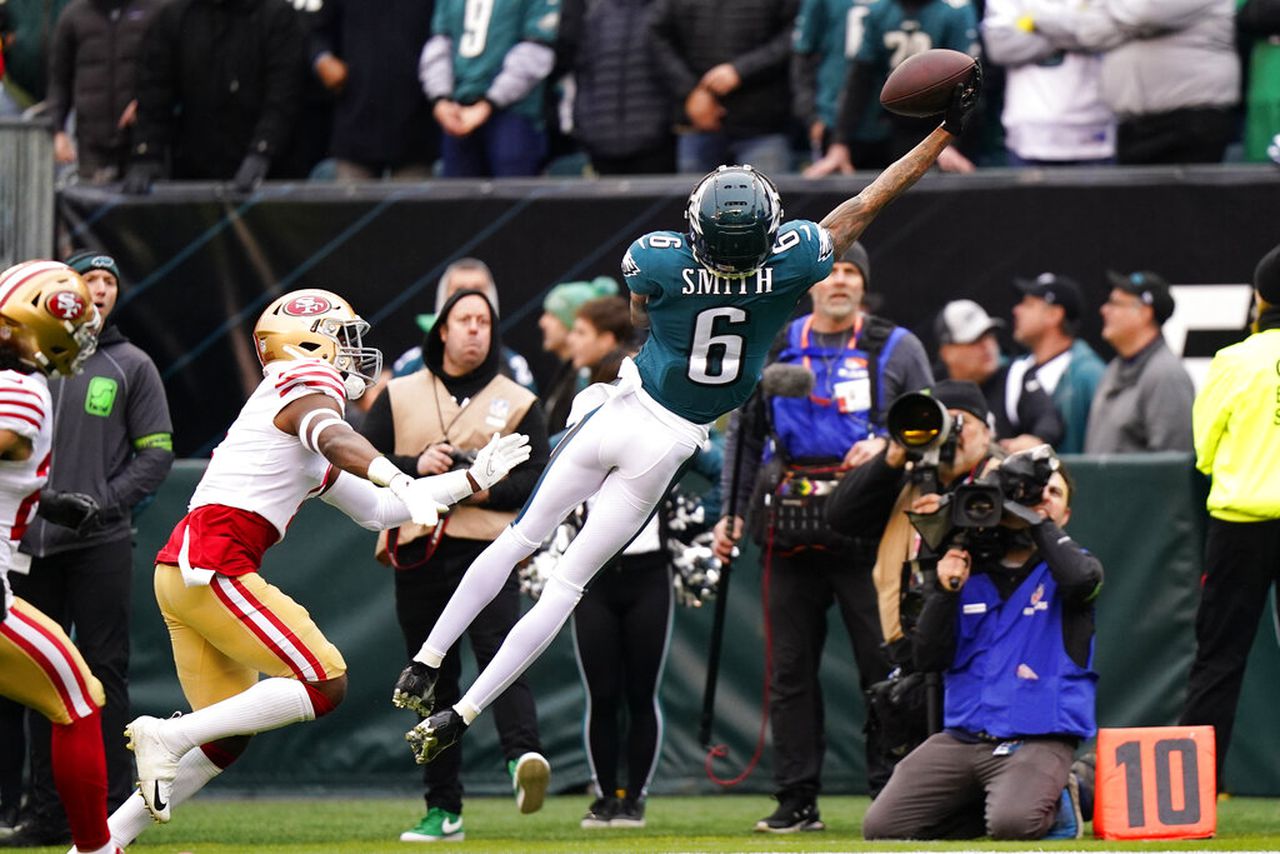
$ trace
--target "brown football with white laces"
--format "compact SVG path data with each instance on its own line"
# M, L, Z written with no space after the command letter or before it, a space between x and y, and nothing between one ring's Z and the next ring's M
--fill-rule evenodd
M891 72L882 89L880 102L890 112L909 117L927 117L943 113L950 102L956 84L965 82L973 73L977 61L966 53L948 49L930 49L909 58Z

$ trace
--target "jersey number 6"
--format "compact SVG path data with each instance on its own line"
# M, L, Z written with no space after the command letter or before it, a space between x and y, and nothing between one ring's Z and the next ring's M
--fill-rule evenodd
M722 306L703 310L696 317L687 375L692 382L708 385L726 385L734 382L740 375L742 363L741 359L744 340L739 334L715 334L716 321L723 317L729 325L746 323L748 315L744 309L730 306ZM718 358L718 364L712 362L713 356Z

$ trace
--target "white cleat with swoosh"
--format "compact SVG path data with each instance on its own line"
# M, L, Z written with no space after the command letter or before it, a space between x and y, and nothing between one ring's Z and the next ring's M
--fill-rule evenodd
M149 716L141 716L130 723L124 731L127 741L127 747L134 752L138 770L138 787L148 811L157 822L164 823L170 821L171 797L172 787L181 754L171 749L164 740L160 731L165 722L161 719Z

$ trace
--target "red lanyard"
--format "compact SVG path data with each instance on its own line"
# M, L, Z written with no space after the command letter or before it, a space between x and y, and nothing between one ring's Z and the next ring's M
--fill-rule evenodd
M802 327L800 343L802 350L806 351L803 357L803 365L808 372L813 373L810 357L807 352L809 345L809 336L814 316L810 314L806 319ZM846 350L856 350L863 322L863 315L859 312L852 333L846 345ZM809 397L812 402L820 405L827 406L831 404L831 399L812 394ZM829 378L833 387L835 381Z

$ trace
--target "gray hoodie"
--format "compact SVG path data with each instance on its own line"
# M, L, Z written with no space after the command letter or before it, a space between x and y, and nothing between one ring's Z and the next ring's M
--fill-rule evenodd
M92 522L83 535L36 517L22 540L21 551L40 557L127 538L131 535L132 507L159 487L173 463L172 427L163 386L154 362L111 324L100 334L98 349L87 361L82 373L72 378L49 380L54 414L52 459L47 491L87 493L95 498L102 509L98 521Z
M1083 9L1045 0L1032 0L1030 14L1037 30L1050 38L1074 39L1083 50L1102 52L1101 87L1103 100L1121 120L1140 115L1164 113L1184 108L1229 107L1239 102L1241 71L1234 39L1235 0L1090 0Z

